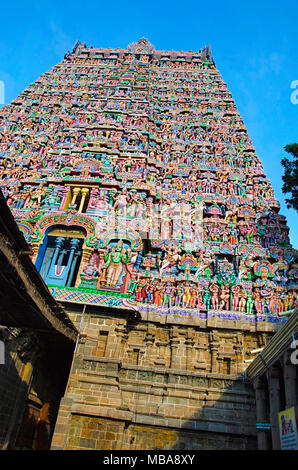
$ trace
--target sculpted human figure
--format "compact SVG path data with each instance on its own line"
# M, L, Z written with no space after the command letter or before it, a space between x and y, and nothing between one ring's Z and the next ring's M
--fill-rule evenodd
M203 290L203 299L204 305L208 311L210 309L211 297L211 293L208 287L209 286L205 286Z
M36 207L40 206L42 198L45 196L47 191L46 188L42 182L37 189L32 193L30 207Z
M114 206L114 210L117 210L117 213L120 215L125 217L126 215L128 200L129 199L128 197L127 190L124 189L118 196L113 196L113 198L115 201Z
M241 261L239 268L239 278L240 280L243 276L244 279L251 280L252 276L252 270L255 264L255 260L253 258L249 253L247 256L243 258L243 262ZM240 277L240 268L242 272ZM244 277L243 275L244 272Z
M191 286L190 291L190 297L189 306L190 308L194 308L196 307L199 300L199 297L198 292L195 286Z
M297 293L296 293L293 291L289 291L288 294L287 298L288 302L288 308L291 309L295 308L295 307L297 304Z
M102 267L102 275L100 280L102 284L107 286L114 287L116 286L118 282L123 269L123 266L129 263L131 259L131 251L128 247L126 250L121 239L112 247L111 251L107 251L104 258L105 263Z
M158 306L161 306L163 297L163 285L161 282L157 281L155 285L155 289L153 293L153 303Z
M252 314L254 303L254 298L252 293L249 289L247 292L247 293L246 314Z
M110 207L105 198L105 193L102 191L97 191L99 190L94 191L92 190L89 204L89 208L100 210L106 210L110 208Z
M219 286L215 283L211 283L209 289L211 293L211 301L213 309L218 310L219 306Z
M97 269L98 261L98 255L95 253L93 253L88 263L83 269L83 276L88 279L92 279L98 272L98 267Z
M172 267L176 266L181 256L180 257L181 248L178 246L168 247L166 256L164 259L161 263L160 270L160 276L162 276L165 271L170 270L171 270Z
M189 283L185 283L184 286L184 291L182 299L182 306L184 307L188 307L191 299L191 285L190 287Z
M230 296L230 292L228 287L224 285L221 286L220 299L221 301L220 306L220 310L227 309L225 310L229 310L229 304Z
M245 312L246 303L247 295L245 289L241 288L239 295L239 311L241 312Z
M129 199L128 200L127 215L131 217L136 217L137 205L140 204L139 200L139 196L137 192L132 192Z
M197 263L198 268L195 274L195 278L197 278L201 276L205 276L211 278L212 274L212 265L214 261L213 256L208 252L203 252L203 251L198 254Z
M261 297L262 313L265 314L270 314L271 312L270 303L272 298L274 294L274 292L271 286L269 284L268 286L265 280L265 282L263 281L260 293L261 293Z
M235 227L233 225L230 229L229 234L229 241L232 245L236 245L237 243L237 231Z
M163 300L162 305L163 307L167 307L167 306L171 308L173 303L173 299L175 290L175 287L170 283L172 282L167 281L163 289Z
M175 302L175 306L180 307L182 303L182 298L184 293L184 289L182 284L178 284L178 286L176 288Z
M197 308L201 309L205 309L205 305L203 299L203 287L200 285L198 285L196 290L197 294Z
M233 287L232 285L231 291L232 303L231 301L232 310L236 311L238 307L239 302L240 286L238 285L234 285Z
M260 289L258 288L256 288L253 295L255 308L258 315L261 315L262 313L262 309L261 298Z
M278 292L273 292L270 300L269 303L270 312L274 315L278 315L283 309L283 304L280 298L278 298L277 293Z
M142 301L145 303L152 303L153 297L153 290L151 285L150 284L150 279L148 278L145 279L145 284L143 285L141 293ZM151 301L149 302L149 298Z
M137 284L135 288L135 298L136 302L142 302L142 290L143 286L141 284Z

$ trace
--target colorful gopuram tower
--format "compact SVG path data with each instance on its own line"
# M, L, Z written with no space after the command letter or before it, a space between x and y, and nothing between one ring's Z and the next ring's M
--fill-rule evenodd
M144 38L124 49L97 49L78 43L62 62L44 74L9 105L0 109L0 148L1 188L17 222L31 247L35 264L54 297L63 304L83 335L77 346L65 395L62 401L52 445L53 449L178 449L225 448L246 449L256 447L255 407L254 394L244 375L246 363L252 357L250 351L264 346L282 321L280 313L296 306L297 270L297 252L290 245L286 218L279 214L279 205L232 98L216 67L209 46L198 52L158 51Z

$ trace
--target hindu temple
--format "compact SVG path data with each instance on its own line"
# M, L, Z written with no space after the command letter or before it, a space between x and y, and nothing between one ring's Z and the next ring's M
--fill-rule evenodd
M244 372L253 351L265 346L284 320L281 314L297 306L297 251L291 246L286 218L279 213L280 206L228 88L216 66L209 45L196 52L157 50L144 38L122 49L93 48L78 42L62 61L43 74L14 100L0 109L0 161L1 189L17 223L32 251L32 260L55 300L65 307L70 318L80 332L65 393L61 403L51 445L52 449L254 449L257 445L254 391Z

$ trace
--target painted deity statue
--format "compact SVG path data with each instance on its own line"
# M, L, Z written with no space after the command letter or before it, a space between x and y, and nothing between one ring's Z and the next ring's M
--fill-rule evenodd
M212 283L209 288L209 289L211 292L211 301L213 309L217 310L219 307L219 287L216 283Z
M108 249L104 258L105 263L102 268L102 275L100 279L101 284L107 286L112 287L116 287L117 283L118 283L123 270L123 267L128 264L131 260L131 252L130 248L125 249L124 245L122 240L119 240L113 247L110 252Z
M201 252L198 257L197 262L198 268L195 274L195 278L197 278L203 276L210 278L211 278L213 270L214 261L214 257L210 253L206 252L207 253Z
M175 305L176 307L180 307L182 303L183 293L184 295L184 290L183 285L179 284L176 289L175 301Z
M223 285L221 286L220 299L221 300L220 307L218 307L222 310L223 309L229 309L229 305L230 295L229 289L227 286Z
M250 315L251 314L253 313L254 299L253 295L251 291L249 291L247 292L246 309L246 313Z
M153 299L153 303L158 306L161 306L163 298L162 292L163 290L163 286L161 282L157 281L154 286Z
M231 304L232 310L236 311L238 307L239 301L240 286L239 285L235 285L231 287Z
M162 262L160 268L160 275L162 276L164 272L170 271L177 266L178 263L180 259L180 256L181 248L176 246L170 246L172 247L168 247L166 256Z
M262 309L261 298L260 289L258 288L256 288L253 295L254 299L254 303L256 311L257 314L260 315L262 314Z
M165 283L163 290L163 297L162 306L165 307L172 307L173 305L173 299L175 291L175 287L169 281Z
M86 279L91 279L97 274L98 268L98 257L97 253L93 253L89 260L88 264L83 268L83 271L82 276Z
M211 293L208 287L206 285L203 290L203 303L206 309L208 310L210 309L211 299Z
M114 210L117 211L117 214L125 217L126 216L127 208L129 197L127 192L128 191L124 189L121 193L116 196L114 194L113 198L115 202L114 205Z
M239 295L239 311L244 313L245 311L247 298L247 294L245 290L246 289L241 288Z
M185 307L189 306L191 299L191 287L189 283L185 283L184 287L184 291L182 299L182 306Z

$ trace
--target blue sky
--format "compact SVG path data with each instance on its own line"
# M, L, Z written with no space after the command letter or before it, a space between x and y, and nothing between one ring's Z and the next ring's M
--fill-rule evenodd
M279 162L285 155L283 148L286 144L298 141L298 104L291 103L291 83L298 78L297 28L298 0L275 1L253 0L247 2L231 1L156 1L144 2L136 1L90 2L44 0L24 2L5 2L1 7L0 60L0 79L5 85L5 104L9 102L50 67L61 61L66 51L71 49L77 39L95 47L124 47L144 36L159 50L197 51L205 45L210 44L217 67L231 92L268 177L281 204L281 213L286 215L290 229L290 238L294 247L298 249L298 235L297 212L286 209L284 196L281 191L283 170Z

